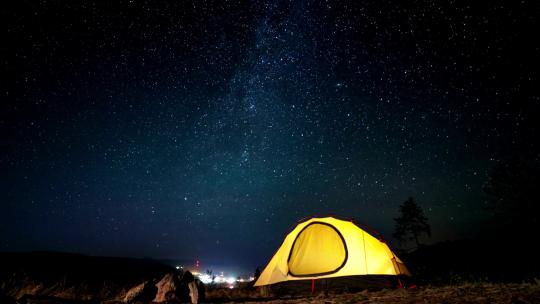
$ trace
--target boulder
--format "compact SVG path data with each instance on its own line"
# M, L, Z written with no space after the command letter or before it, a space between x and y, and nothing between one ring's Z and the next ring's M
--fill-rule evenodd
M186 286L182 286L180 280L176 274L171 273L166 275L156 284L157 290L157 294L153 301L158 303L167 302L181 302L184 300L186 291L184 290Z
M124 301L126 303L150 303L155 297L157 293L157 288L155 285L155 281L147 281L140 284L130 289L126 294Z

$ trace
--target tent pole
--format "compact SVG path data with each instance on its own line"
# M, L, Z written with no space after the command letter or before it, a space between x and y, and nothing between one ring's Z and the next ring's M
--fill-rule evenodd
M312 279L311 293L314 293L315 289L315 279Z

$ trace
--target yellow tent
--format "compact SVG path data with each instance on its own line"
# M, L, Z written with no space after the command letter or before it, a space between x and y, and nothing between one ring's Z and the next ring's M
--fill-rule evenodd
M359 275L411 275L404 264L389 248L387 244L367 233L350 220L342 220L330 217L311 218L298 224L286 237L281 246L274 255L257 280L255 286L267 285L285 281L328 278Z

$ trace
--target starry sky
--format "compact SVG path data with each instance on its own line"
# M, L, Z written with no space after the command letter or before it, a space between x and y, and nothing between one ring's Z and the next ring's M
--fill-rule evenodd
M53 250L88 254L194 260L251 269L266 262L293 224L300 219L314 214L333 214L354 219L376 230L392 242L393 220L398 214L398 206L411 195L425 211L434 232L429 242L478 236L490 217L483 189L493 166L512 153L538 153L539 65L540 45L538 35L540 8L538 1L492 1L488 4L470 1L136 1L40 1L22 1L0 12L3 25L0 136L0 251Z

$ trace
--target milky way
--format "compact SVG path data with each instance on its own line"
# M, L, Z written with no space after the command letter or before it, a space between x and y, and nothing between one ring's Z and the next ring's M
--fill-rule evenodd
M538 75L538 4L533 1L516 4L493 0L489 6L457 2L435 4L428 1L404 3L309 1L159 3L124 1L113 4L65 4L43 1L10 8L1 19L8 20L4 42L2 116L0 250L58 250L92 254L183 259L253 268L262 265L279 244L285 232L299 219L316 214L332 214L353 218L379 231L390 240L399 204L412 195L424 209L434 232L429 242L467 237L480 233L483 222L490 217L482 188L493 165L514 152L537 153Z

